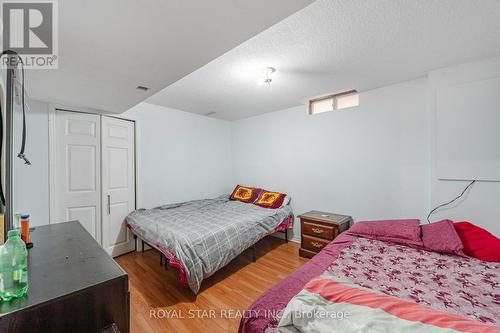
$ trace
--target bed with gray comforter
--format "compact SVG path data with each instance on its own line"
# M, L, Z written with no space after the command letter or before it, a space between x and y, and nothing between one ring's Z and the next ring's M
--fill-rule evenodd
M289 205L276 209L263 208L256 205L229 200L227 195L213 199L198 200L175 204L166 205L151 209L142 209L132 212L127 218L127 222L138 236L153 245L157 244L174 254L184 267L188 284L194 294L199 291L202 280L208 277L227 264L233 259L271 232L284 220L293 214Z

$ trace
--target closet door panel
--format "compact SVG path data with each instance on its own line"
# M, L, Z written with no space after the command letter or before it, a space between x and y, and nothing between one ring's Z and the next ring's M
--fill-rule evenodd
M113 257L134 250L134 241L130 232L126 227L126 216L135 209L135 148L134 123L131 121L102 116L102 201L103 208L102 218L103 246Z
M101 180L100 116L97 115L57 110L55 118L55 161L54 198L50 198L54 203L55 214L53 222L58 223L77 219L99 243L101 236L100 228L101 222Z

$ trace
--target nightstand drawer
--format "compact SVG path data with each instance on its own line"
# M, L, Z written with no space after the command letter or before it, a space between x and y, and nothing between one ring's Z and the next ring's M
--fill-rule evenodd
M322 250L330 241L316 237L306 235L302 235L302 247L311 251L318 252Z
M333 240L335 232L334 227L316 224L305 221L303 221L302 226L302 231L305 235L309 235L329 240Z

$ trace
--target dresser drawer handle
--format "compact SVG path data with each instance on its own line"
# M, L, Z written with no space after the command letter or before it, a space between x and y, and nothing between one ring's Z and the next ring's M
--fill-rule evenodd
M323 229L319 228L312 228L311 230L316 234L321 234L325 231Z
M311 245L316 248L322 248L324 245L322 243L314 242L315 241L311 242Z

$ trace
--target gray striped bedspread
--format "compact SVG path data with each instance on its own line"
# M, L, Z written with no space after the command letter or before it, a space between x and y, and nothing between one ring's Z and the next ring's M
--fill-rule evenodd
M127 222L139 236L151 244L158 244L174 254L184 266L189 287L196 294L200 289L202 280L210 276L274 229L285 219L293 213L290 205L277 209L269 209L250 204L229 200L226 195L215 199L198 200L175 204L166 205L151 209L142 209L132 212L127 218Z

